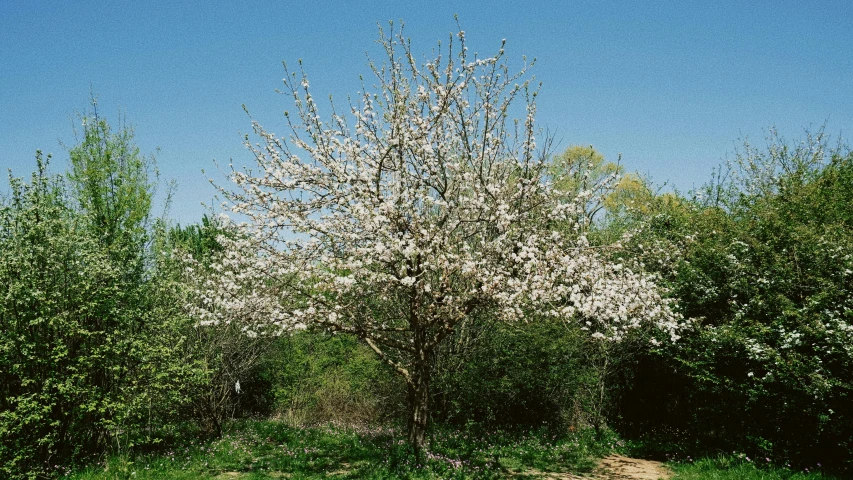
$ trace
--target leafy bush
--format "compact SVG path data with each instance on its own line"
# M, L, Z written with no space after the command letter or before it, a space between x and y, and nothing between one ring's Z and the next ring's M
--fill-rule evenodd
M0 204L0 284L4 287L0 299L0 471L4 477L32 477L52 474L58 466L111 448L121 452L141 442L154 442L171 425L181 401L182 378L172 369L175 338L167 305L174 303L151 270L150 237L150 209L154 186L152 161L139 155L127 128L113 134L106 122L96 116L83 119L82 143L70 150L71 170L67 178L48 174L48 160L37 154L37 169L29 182L10 177L10 196Z
M433 401L437 418L443 422L459 426L473 421L481 424L524 429L548 424L553 427L588 426L594 423L591 414L599 379L594 360L594 342L576 326L556 321L544 321L521 325L509 325L499 322L466 323L450 340L445 348L456 352L441 350L437 353Z
M275 415L294 425L312 425L328 423L355 426L374 425L401 417L406 408L399 400L404 386L401 381L387 371L388 366L376 358L374 353L352 336L343 334L331 335L320 332L305 331L279 339L262 366L258 377L266 379L271 385Z
M701 326L672 348L660 348L643 357L624 381L628 391L622 412L635 433L655 428L678 432L683 440L691 437L705 447L752 452L764 456L825 464L850 462L853 449L853 381L853 212L853 155L847 147L828 148L825 137L817 135L792 148L774 136L765 151L748 147L730 164L729 169L694 199L658 208L645 237L647 263L654 266L654 244L662 251L681 250L674 269L664 272L685 315L701 318Z

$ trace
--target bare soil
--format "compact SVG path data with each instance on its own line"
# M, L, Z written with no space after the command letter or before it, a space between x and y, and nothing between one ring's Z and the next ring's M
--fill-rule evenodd
M596 471L597 478L604 480L652 480L667 479L671 478L672 474L661 462L639 459L630 458L619 455L612 455L602 459Z

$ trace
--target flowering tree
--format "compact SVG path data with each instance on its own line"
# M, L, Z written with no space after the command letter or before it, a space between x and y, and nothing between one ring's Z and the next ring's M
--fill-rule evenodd
M596 338L619 340L628 330L650 320L675 332L676 320L650 278L607 260L605 247L591 248L584 235L584 207L590 200L590 190L569 193L554 187L547 173L547 149L536 143L535 106L536 91L525 78L526 67L512 75L500 52L484 60L468 53L463 32L458 32L436 58L420 65L402 34L386 36L380 31L388 63L371 65L376 83L372 92L366 86L346 116L333 109L328 121L323 121L304 72L288 73L283 83L296 104L295 115L287 115L291 134L284 140L254 123L260 142L250 145L260 170L231 170L236 189L225 192L233 211L250 219L240 229L259 254L240 260L241 269L226 268L203 313L209 323L235 318L228 305L243 305L231 300L249 281L282 302L274 320L283 327L311 324L357 336L404 378L408 386L409 440L417 451L423 447L427 425L431 360L438 345L465 319L487 310L508 321L524 320L532 311L583 322ZM513 113L523 113L521 120L510 120Z

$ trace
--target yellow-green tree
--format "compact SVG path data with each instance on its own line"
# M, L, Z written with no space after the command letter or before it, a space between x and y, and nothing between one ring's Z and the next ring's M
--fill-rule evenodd
M602 214L623 212L636 209L649 210L648 204L652 202L656 195L651 188L648 181L633 172L627 173L619 160L615 162L607 161L604 156L592 146L573 145L552 159L549 172L556 188L591 198L585 205L584 215L588 224Z

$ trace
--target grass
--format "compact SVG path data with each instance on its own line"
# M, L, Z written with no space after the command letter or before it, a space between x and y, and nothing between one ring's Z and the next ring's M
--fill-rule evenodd
M793 470L789 468L770 465L766 460L757 462L745 456L708 458L693 461L669 462L675 473L673 480L833 480L843 478L807 470Z
M65 478L71 480L138 479L177 479L249 480L277 478L300 479L325 478L350 479L457 479L536 478L544 472L591 473L598 459L620 446L611 439L596 441L590 432L576 432L558 438L545 430L523 433L480 429L475 426L459 430L438 429L432 433L429 451L418 461L406 443L404 432L391 428L357 429L331 426L299 428L271 420L242 420L231 423L220 439L209 441L189 441L178 447L162 451L110 457L99 463L69 474ZM760 461L740 455L693 460L689 458L668 463L675 473L673 480L834 480L840 478L817 472L772 466L765 458ZM631 447L619 448L630 455Z
M161 452L109 457L101 463L70 474L65 478L79 480L124 479L256 479L279 478L307 479L314 478L364 479L409 478L417 479L518 478L534 478L530 472L589 472L595 465L595 459L605 453L605 446L584 432L558 438L543 431L518 434L498 430L488 431L438 429L432 436L429 450L419 462L406 443L402 432L395 429L358 429L334 427L295 428L279 422L246 420L232 423L220 440L190 442L178 448Z

